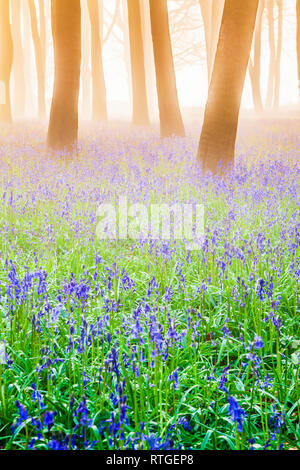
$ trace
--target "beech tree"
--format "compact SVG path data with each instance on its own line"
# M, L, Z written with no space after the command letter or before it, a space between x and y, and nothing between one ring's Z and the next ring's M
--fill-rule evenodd
M153 45L155 65L158 100L160 120L160 130L162 138L173 135L184 136L185 132L179 105L178 98L174 65L169 27L167 0L150 0L150 9L151 25Z
M13 59L13 45L10 21L9 0L0 0L0 121L5 122L11 122L12 120L10 90L10 81Z
M100 32L99 11L98 0L87 0L91 29L91 54L92 76L92 88L93 92L92 99L92 107L93 119L98 120L107 120L107 108L106 89L102 56L102 48Z
M275 70L274 93L274 98L273 107L277 109L279 105L280 91L281 67L282 42L283 40L283 0L277 0L278 22L277 46L276 52L275 63Z
M44 35L46 30L41 27L41 35L39 32L38 21L35 4L34 0L28 0L28 4L30 13L31 27L33 41L35 53L35 60L37 75L38 102L38 112L39 118L44 118L46 109L45 96L45 66L46 62L45 49L41 36L43 32ZM44 20L43 17L43 8L40 12L40 24L41 26Z
M268 29L269 49L270 53L269 66L268 81L266 102L266 106L269 110L272 106L274 94L274 83L276 60L276 52L275 37L274 14L274 0L267 0L267 7Z
M261 46L262 26L263 14L265 7L265 0L259 0L259 4L256 21L254 39L254 51L253 62L250 57L249 66L249 71L251 82L254 107L257 112L261 112L263 109L263 102L261 92L261 83L260 85L261 77Z
M299 101L300 99L300 0L297 0L296 8L297 26L296 46L297 52L297 57L298 75L298 83Z
M225 3L215 61L206 104L204 119L198 150L198 160L202 163L203 171L209 171L216 174L219 162L224 166L234 163L234 152L239 113L246 72L249 60L252 40L258 6L258 0L225 0Z
M283 22L283 4L282 0L267 0L268 29L269 39L270 59L269 66L268 87L267 91L266 106L269 109L273 107L278 107L279 103L280 75L281 56L282 48ZM275 18L275 12L277 9L277 41L276 41Z
M19 118L24 117L25 109L26 88L24 64L24 51L21 33L21 0L11 0L11 26L13 42L13 56L12 79L12 87L13 91L12 101L13 115L15 115Z
M27 1L22 0L21 3L22 8L23 24L23 39L24 61L24 90L23 90L25 97L25 114L32 116L32 112L36 109L36 99L34 95L34 86L32 78L32 72L34 69L34 65L33 54L34 56L33 46L31 26L31 20L30 16L29 5Z
M206 49L207 64L208 82L210 82L213 67L216 51L220 28L224 6L224 0L199 0L204 26Z
M88 12L87 2L86 1L81 4L81 28L82 50L81 78L81 109L85 118L90 118L91 104L91 81L90 58L90 51L91 47L90 40L90 26Z
M144 50L145 61L146 81L148 107L150 118L154 117L157 113L157 97L155 77L155 68L153 50L151 28L150 11L149 0L140 0L141 9L142 31Z
M81 49L81 9L80 0L51 0L51 14L54 51L55 73L53 94L51 107L47 141L49 147L57 150L66 148L69 149L76 143L78 134L78 100L80 81Z
M145 125L149 124L149 117L147 100L146 81L144 57L144 50L142 32L140 3L139 0L127 0L128 18L129 29L130 47L131 70L132 86L132 102L133 106L132 123L138 125Z

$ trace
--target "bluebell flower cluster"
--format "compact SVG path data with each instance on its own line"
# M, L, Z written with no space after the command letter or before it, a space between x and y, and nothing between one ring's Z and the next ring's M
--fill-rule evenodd
M1 400L7 403L1 437L2 445L34 449L177 449L188 446L233 447L237 441L241 446L277 448L292 440L292 425L283 441L286 426L297 419L290 413L285 423L284 416L297 402L294 370L296 366L292 343L297 331L300 238L298 182L299 167L287 165L286 155L281 159L275 143L271 143L276 158L249 166L239 158L233 171L224 178L205 176L191 163L196 149L196 139L159 142L154 134L139 135L125 132L120 138L123 144L116 146L114 131L104 129L102 138L90 134L85 143L85 161L70 161L65 168L62 161L50 159L40 143L11 152L5 135L0 143L1 154L9 154L16 169L22 162L22 176L10 172L4 160L0 162L3 179L0 190L1 241L0 272L0 336ZM97 206L110 200L115 209L119 196L127 193L129 203L138 201L148 205L153 202L204 204L205 210L205 230L200 250L188 251L180 240L117 240L100 242L95 236ZM253 158L259 150L254 146L249 152ZM6 437L12 424L12 439Z

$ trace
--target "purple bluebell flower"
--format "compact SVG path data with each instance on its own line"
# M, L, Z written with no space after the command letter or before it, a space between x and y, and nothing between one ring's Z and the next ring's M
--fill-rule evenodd
M228 412L233 422L237 423L237 428L238 432L242 432L243 430L243 421L246 415L245 411L240 407L236 399L228 394L228 398L229 406Z

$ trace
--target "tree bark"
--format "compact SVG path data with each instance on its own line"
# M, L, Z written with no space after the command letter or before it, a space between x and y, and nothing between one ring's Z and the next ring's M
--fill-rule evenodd
M10 90L10 81L13 59L13 46L10 22L9 0L0 0L0 122L11 122L12 120Z
M211 61L210 78L211 79L212 72L216 53L219 35L221 24L225 0L213 0L212 5L212 12L211 19L212 23L211 28L211 48L210 52L211 56L210 63Z
M130 46L131 70L132 82L132 94L133 108L132 123L138 125L149 125L149 117L147 100L146 81L145 73L144 54L143 40L142 36L141 17L140 4L139 0L127 0L128 15Z
M103 38L104 24L104 9L103 0L99 0L98 4L99 12L99 29L100 41L102 47Z
M46 70L47 48L47 34L46 19L45 4L44 0L39 0L39 9L40 31L40 39L41 43L42 59L42 64L44 76L44 83L45 89L44 93L45 109L45 114L46 112ZM47 9L47 4L46 7Z
M274 95L275 71L276 65L276 53L275 42L274 19L274 0L267 0L268 24L269 45L270 55L269 68L268 83L266 103L266 106L269 110L272 106Z
M154 54L158 100L160 120L160 130L162 138L174 135L181 136L185 136L185 131L179 105L174 64L172 52L169 24L167 0L150 0L150 10L152 37Z
M83 114L84 118L89 119L91 110L91 81L90 58L90 28L89 15L88 11L87 2L83 2L81 6L81 19L82 41L82 55L81 78L81 110Z
M98 0L88 0L87 4L88 4L89 15L91 26L91 52L92 74L92 85L93 93L92 104L93 120L107 120L107 110L106 89L103 65L102 52L102 48L100 32L99 11Z
M81 11L80 0L52 0L51 7L52 30L54 49L55 73L54 85L50 116L48 132L48 146L56 150L71 149L76 143L78 135L78 100L80 81L81 51Z
M43 55L42 43L38 27L38 21L37 17L35 4L34 0L28 0L28 4L30 13L31 27L33 41L35 53L35 60L37 76L38 94L38 114L40 119L44 119L46 110L45 99L45 58Z
M223 166L234 163L234 152L240 105L249 58L258 5L258 0L225 0L225 4L213 72L209 90L204 119L198 150L198 158L202 165L204 173L208 171L216 174L220 162Z
M265 6L265 0L259 0L259 4L257 16L256 20L254 40L254 53L253 64L250 58L249 67L249 72L251 81L253 101L255 110L259 113L263 111L263 103L261 93L260 78L261 80L261 43L262 25L262 21L263 13Z
M275 67L274 100L274 108L278 108L279 106L280 89L281 67L282 40L283 40L283 0L277 0L278 20L278 34L277 45L276 56Z
M154 119L158 115L157 102L157 98L155 78L155 68L153 51L152 40L151 28L150 11L149 0L140 0L141 10L142 26L142 30L144 49L145 61L146 79L147 97L149 113L151 119Z
M40 28L40 38L41 42L42 56L44 60L44 61L46 65L47 47L47 33L46 22L45 7L44 0L39 0L39 8Z
M299 102L300 100L300 0L297 0L296 8L297 24L296 41L297 57L298 77L298 92Z
M133 102L132 89L132 79L131 68L130 51L129 30L128 9L127 4L127 0L123 0L121 4L122 6L122 15L124 19L123 30L124 55L126 71L128 91L129 101L131 103Z
M31 25L30 14L28 5L27 1L22 0L21 5L22 5L23 21L23 35L24 61L25 89L26 93L25 116L29 117L33 117L37 108L37 104L36 100L34 96L33 87L33 73L34 67L32 59L34 54L32 43Z
M208 79L208 83L209 85L211 74L212 65L211 62L211 32L212 20L211 22L212 11L211 4L206 0L199 0L200 8L203 21L205 38L206 51L207 71Z
M199 0L201 12L203 20L204 25L206 48L207 64L208 84L210 83L214 62L216 51L220 28L224 6L224 0L213 0L209 1L205 0Z
M26 89L24 65L24 53L21 34L21 0L11 0L12 29L13 45L14 53L12 71L13 99L13 115L19 118L23 118L25 113L25 107Z

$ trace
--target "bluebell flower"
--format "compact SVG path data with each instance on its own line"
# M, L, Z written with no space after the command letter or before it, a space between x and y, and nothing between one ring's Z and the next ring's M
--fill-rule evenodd
M264 347L264 343L261 337L260 337L255 334L254 339L254 349L260 349Z
M13 433L16 428L16 427L21 425L22 423L26 421L29 416L28 410L17 400L15 403L15 404L18 409L19 413L19 417L17 421L16 426L13 426Z
M266 285L266 283L263 279L259 279L258 282L258 291L257 293L261 301L262 299L263 301L263 297L265 293L265 289L264 289Z
M44 407L45 409L45 406L43 402L41 393L37 390L37 388L36 384L33 383L32 386L33 391L32 394L32 401L37 401L42 410Z
M229 412L232 421L237 423L237 428L238 432L242 432L243 430L243 421L246 415L245 411L240 407L236 399L228 394L228 399L229 405L228 414Z
M173 385L175 390L178 389L179 380L178 377L178 372L180 369L179 367L173 371L168 377L168 381L173 381Z
M49 431L53 427L54 423L54 417L57 413L56 412L46 411L44 415L44 425L47 426Z

